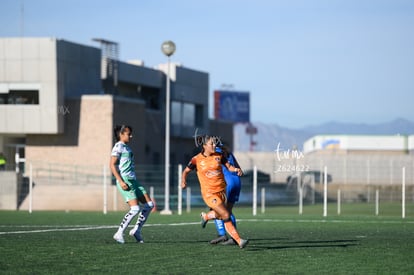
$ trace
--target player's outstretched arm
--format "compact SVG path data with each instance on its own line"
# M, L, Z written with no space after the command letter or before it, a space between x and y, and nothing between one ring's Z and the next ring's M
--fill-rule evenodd
M225 165L229 171L233 172L237 172L238 177L239 176L242 176L243 174L243 172L241 168L236 167L232 166L228 161Z
M188 174L192 171L190 168L187 167L183 170L182 175L181 188L184 189L187 187L186 179Z

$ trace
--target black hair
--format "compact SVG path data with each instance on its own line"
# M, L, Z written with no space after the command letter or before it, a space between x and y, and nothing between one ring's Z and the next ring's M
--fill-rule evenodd
M116 125L114 128L114 136L117 143L120 139L120 134L124 133L126 129L129 129L132 134L132 127L128 125Z
M197 147L201 146L201 152L204 152L204 147L202 145L208 144L206 143L211 139L214 144L217 145L221 143L220 138L219 136L204 135L202 136L197 136L196 139L196 143Z
M217 145L221 144L221 138L219 136L205 135L200 135L195 137L195 142L197 147L204 145L211 139L212 139L212 142Z

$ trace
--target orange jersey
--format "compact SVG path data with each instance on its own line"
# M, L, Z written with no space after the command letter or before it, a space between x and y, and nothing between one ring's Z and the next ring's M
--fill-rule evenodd
M226 189L226 184L222 170L222 164L224 160L221 154L215 153L209 156L205 156L201 153L200 153L193 157L187 166L191 169L196 168L199 181L201 189L201 193L204 195L206 194L217 193L222 191Z

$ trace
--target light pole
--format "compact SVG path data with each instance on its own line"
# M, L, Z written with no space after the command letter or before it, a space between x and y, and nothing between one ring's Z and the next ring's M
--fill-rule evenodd
M167 69L166 88L166 100L165 105L166 103L165 114L165 149L165 198L164 209L159 213L162 214L171 215L172 213L169 202L170 194L169 176L170 156L170 56L174 53L176 48L174 42L169 40L164 42L161 47L162 52L168 57Z

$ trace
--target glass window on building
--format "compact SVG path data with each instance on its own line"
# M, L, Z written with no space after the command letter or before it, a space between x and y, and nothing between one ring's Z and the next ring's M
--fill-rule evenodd
M171 103L171 124L174 125L180 125L181 123L181 102L173 101Z
M203 117L202 106L199 106L192 103L183 102L175 101L171 101L171 121L172 125L180 126L199 127L203 127Z
M195 105L195 126L198 127L204 127L204 122L203 111L204 109L202 105Z
M16 105L23 104L38 105L39 103L39 91L37 90L11 90L7 93L1 93L0 96L0 104L9 104Z
M182 106L182 124L185 126L195 126L195 105L193 104L187 103L183 103Z

